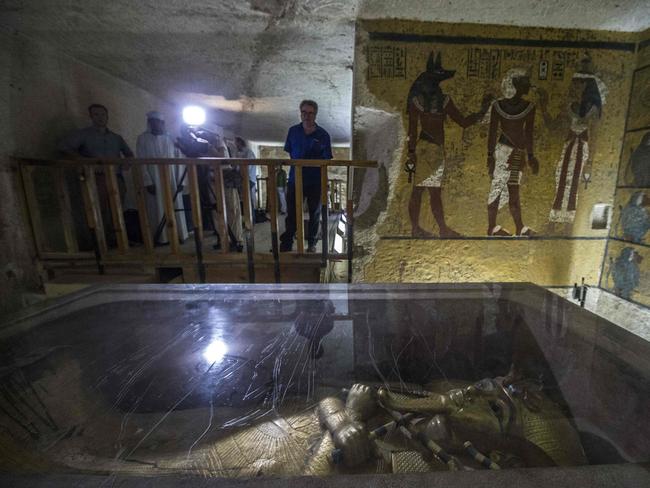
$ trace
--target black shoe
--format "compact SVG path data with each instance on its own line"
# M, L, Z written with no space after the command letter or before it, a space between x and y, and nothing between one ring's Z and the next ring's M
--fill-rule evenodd
M230 252L236 252L240 253L243 252L243 245L241 244L236 244L232 243L234 244L230 244L229 249Z
M291 252L292 250L293 244L291 243L284 243L284 242L280 244L280 252Z

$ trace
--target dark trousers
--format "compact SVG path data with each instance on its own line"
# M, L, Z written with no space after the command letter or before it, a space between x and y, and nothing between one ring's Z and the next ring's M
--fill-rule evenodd
M307 235L308 245L314 245L317 243L321 212L321 188L320 184L307 185L303 181L303 197L307 200L307 204L309 213L309 222L307 230ZM286 231L280 237L281 242L286 246L291 246L294 240L296 231L296 214L295 183L290 181L287 188L287 216L285 222ZM303 219L303 216L298 217Z
M139 218L139 212L134 209L128 209L123 212L124 219L128 240L133 243L143 243L143 238Z
M193 218L192 215L191 196L184 194L182 196L184 212L185 217L188 231L192 231L194 228Z

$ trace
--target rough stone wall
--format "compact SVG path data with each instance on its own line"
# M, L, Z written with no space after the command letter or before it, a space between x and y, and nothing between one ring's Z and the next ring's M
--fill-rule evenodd
M570 285L584 277L591 284L597 283L608 234L607 230L591 229L591 211L595 203L612 203L632 75L635 65L635 34L609 32L431 23L390 20L359 21L355 49L353 150L355 159L378 159L379 171L358 172L355 183L357 263L354 276L360 281L531 281L543 285ZM538 175L525 166L520 187L523 222L538 233L534 239L519 237L496 238L487 236L487 202L491 184L486 165L489 119L485 117L464 130L447 116L445 123L445 174L442 187L442 199L447 225L461 234L462 238L440 238L426 192L422 199L419 225L435 237L412 238L412 227L408 209L414 183L409 183L406 171L408 122L407 109L408 93L417 77L426 70L428 55L441 53L443 69L455 70L455 76L439 85L463 115L478 111L485 93L503 99L502 80L512 67L530 70L531 91L523 97L536 105L533 134L534 152L540 166ZM565 224L550 222L550 211L556 198L556 175L570 132L573 75L586 63L602 84L603 105L601 115L589 120L587 134L592 168L587 188L582 177L577 188L577 205L574 220ZM507 204L498 213L497 223L511 232L515 230ZM542 115L540 91L548 94L548 122ZM418 146L429 144L420 140Z
M145 129L145 112L157 108L169 117L168 127L176 127L176 115L173 107L143 90L53 50L47 46L4 30L0 30L0 192L2 199L0 206L0 314L24 306L26 292L39 291L40 279L36 265L35 252L17 165L12 156L50 158L56 156L57 141L71 130L89 125L86 108L92 102L102 103L109 108L109 128L122 135L134 150L137 135ZM43 184L36 191L48 193L48 177L45 173L39 180Z
M637 56L637 65L634 73L627 120L621 153L611 229L604 260L600 286L627 300L646 306L650 306L650 113L650 30L640 34Z

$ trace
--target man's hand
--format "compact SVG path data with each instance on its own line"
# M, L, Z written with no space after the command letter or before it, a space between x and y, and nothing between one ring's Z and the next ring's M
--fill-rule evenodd
M148 193L155 196L156 194L156 190L155 185L150 185L145 187Z
M417 159L416 155L414 151L409 151L408 154L407 159L405 163L405 170L408 175L408 179L409 183L412 182L413 176L415 173Z
M484 114L487 112L491 105L494 99L493 95L489 93L488 93L483 96L483 98L481 104L481 113Z
M537 87L536 90L538 97L540 106L544 108L546 108L548 104L549 98L548 94L545 89L541 87Z

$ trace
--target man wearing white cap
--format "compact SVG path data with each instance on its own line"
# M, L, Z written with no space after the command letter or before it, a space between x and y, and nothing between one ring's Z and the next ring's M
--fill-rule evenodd
M156 111L147 112L147 131L138 136L136 147L136 157L141 158L176 158L180 156L172 138L165 132L165 123L163 115ZM143 172L144 183L148 193L147 204L147 209L151 230L157 244L164 244L168 243L166 228L163 224L165 217L162 184L160 176L160 171L158 165L146 165ZM187 182L187 176L181 184L182 177L185 170L185 165L170 165L170 181L172 193L176 195L173 206L177 209L183 209L183 200L180 185ZM175 214L179 238L182 242L188 238L188 232L184 213L178 210Z

